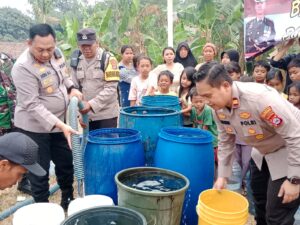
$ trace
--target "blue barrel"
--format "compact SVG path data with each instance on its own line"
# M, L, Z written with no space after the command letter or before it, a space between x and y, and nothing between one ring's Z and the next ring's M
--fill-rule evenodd
M85 193L86 195L99 194L106 195L112 198L117 205L117 188L114 179L116 173L124 169L145 165L143 146L141 140L141 135L139 131L131 129L109 128L94 130L89 133L88 140L84 156L84 175Z
M158 137L158 134L161 128L169 126L181 126L181 116L180 112L175 110L171 109L152 107L147 107L137 106L135 107L126 107L121 109L120 113L120 117L119 126L122 128L130 128L135 129L141 132L143 145L144 145L145 156L146 166L152 166L154 162L154 154Z
M130 83L129 83L122 81L120 82L119 83L119 91L120 101L121 107L126 107L130 106L130 101L128 100L130 87Z
M179 98L175 96L163 95L156 95L154 96L143 96L141 102L143 106L158 107L169 108L173 109L177 111L180 111L181 109Z
M162 128L160 132L155 155L155 166L175 171L182 174L188 178L190 182L190 187L187 192L183 209L183 214L181 224L184 225L197 225L198 217L195 209L197 205L199 194L204 190L212 188L214 176L214 154L212 141L213 141L212 135L207 131L195 128L171 127L165 127L167 128Z

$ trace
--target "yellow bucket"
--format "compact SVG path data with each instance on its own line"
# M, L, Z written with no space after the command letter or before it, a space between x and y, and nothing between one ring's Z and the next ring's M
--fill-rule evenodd
M197 212L199 217L199 221L198 225L243 225L247 222L248 218L248 209L249 205L247 199L241 195L235 192L227 190L222 190L220 191L212 189L204 191L200 194L198 203L197 208Z

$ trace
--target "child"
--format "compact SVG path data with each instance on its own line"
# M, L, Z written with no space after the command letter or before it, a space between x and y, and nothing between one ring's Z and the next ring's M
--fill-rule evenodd
M285 99L287 99L287 95L283 93L284 86L284 78L282 72L280 70L273 68L267 73L266 79L266 83L267 85L272 87L278 91Z
M228 73L231 77L233 81L239 81L241 76L241 69L238 63L233 61L228 63L225 66L225 68Z
M261 60L254 63L253 75L255 82L260 83L265 83L266 76L268 71L270 70L270 66L266 61L262 60Z
M173 82L174 76L170 71L166 70L161 72L160 72L158 76L158 84L157 82L158 89L159 90L154 93L156 95L166 95L177 96L177 94L173 91L170 90L170 86L171 87Z
M198 128L209 131L213 136L214 137L213 144L214 150L215 162L217 165L217 156L218 140L218 136L217 127L215 122L213 118L213 114L212 109L207 105L206 105L204 100L200 95L199 96L195 87L193 87L190 91L190 96L192 104L191 117L190 117L193 124L193 127Z
M181 107L182 108L181 113L183 114L184 122L184 126L188 127L192 127L193 125L190 119L190 114L192 107L192 105L190 101L189 94L190 91L195 85L193 78L193 76L196 72L196 70L192 67L186 67L183 71L180 77L180 85L178 93L180 93L178 95L180 99Z
M297 81L300 81L300 59L298 58L293 59L288 65L287 67L289 74L290 78L293 82Z
M294 82L290 85L288 87L288 99L293 105L299 109L300 109L300 81L295 81L297 82Z
M139 75L138 76L133 78L131 83L128 100L130 100L130 106L140 105L141 99L146 93L148 86L148 77L152 67L152 61L149 57L145 56L141 56L137 58L137 69L139 73Z

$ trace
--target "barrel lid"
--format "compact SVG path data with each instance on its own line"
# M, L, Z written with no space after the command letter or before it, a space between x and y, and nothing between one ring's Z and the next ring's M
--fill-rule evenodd
M158 136L164 139L176 142L183 143L201 144L212 143L213 139L213 138L212 134L208 131L197 128L177 127L175 127L171 126L173 127L168 127L162 128Z
M181 112L174 109L159 107L153 107L136 106L132 107L125 107L121 108L120 113L122 115L130 116L135 117L157 117L168 116L181 115Z
M87 137L88 142L98 144L116 144L129 143L142 140L141 139L141 135L140 131L134 129L122 128L104 128L95 130L89 132L88 139Z
M153 96L143 96L141 100L142 104L145 105L155 106L157 103L157 106L162 106L179 105L180 103L179 98L177 96L163 95L157 95Z

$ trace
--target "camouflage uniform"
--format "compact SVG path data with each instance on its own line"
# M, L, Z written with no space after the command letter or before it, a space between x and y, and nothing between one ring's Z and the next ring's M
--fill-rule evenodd
M12 129L13 125L13 118L15 106L15 87L12 82L11 78L2 71L0 69L0 135L2 135L8 132Z
M0 70L2 71L9 76L11 76L11 70L13 66L15 59L14 61L13 57L6 53L0 52Z

